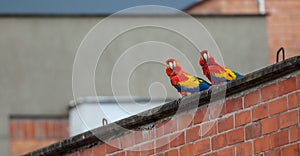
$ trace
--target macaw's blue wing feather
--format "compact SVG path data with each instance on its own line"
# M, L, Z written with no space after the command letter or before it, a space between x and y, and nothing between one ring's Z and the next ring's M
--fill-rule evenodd
M197 85L193 87L190 87L178 84L174 85L174 86L178 91L183 92L200 92L200 91L208 89L211 85L211 84L202 79L197 77L193 77L195 81L191 82L192 83L196 83Z
M228 80L224 77L219 77L216 75L212 73L210 75L212 82L218 83L225 82Z
M193 88L188 88L183 86L177 85L174 86L178 91L183 92L199 92L200 91L199 87Z
M200 85L200 89L201 91L204 90L208 89L211 85L207 83L201 83Z
M211 85L211 84L204 80L198 77L196 77L197 79L200 83L199 88L201 89L199 90L204 90L208 89Z
M208 89L210 86L211 85L206 84L202 83L204 84L201 84L198 86L194 88L188 88L183 86L177 85L174 86L178 91L183 92L200 92L200 91Z
M232 71L236 74L236 78L240 78L244 76L240 74L234 71Z

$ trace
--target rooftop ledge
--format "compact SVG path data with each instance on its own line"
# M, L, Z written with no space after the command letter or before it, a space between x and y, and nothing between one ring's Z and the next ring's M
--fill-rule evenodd
M248 74L241 78L237 80L230 82L229 83L211 87L211 89L195 94L172 101L165 104L161 107L148 110L137 115L132 116L110 124L95 129L91 131L86 132L73 137L71 137L48 146L26 154L24 154L28 156L39 155L61 155L71 153L80 149L88 148L96 145L103 144L103 143L129 133L128 129L134 130L146 125L152 124L159 120L170 117L179 111L183 112L188 111L192 109L192 104L198 104L198 107L208 104L211 96L212 88L215 94L221 93L223 88L226 87L226 97L227 97L240 92L275 79L293 72L300 70L300 56L296 56L256 71ZM101 136L101 140L95 136ZM177 110L179 107L184 109Z

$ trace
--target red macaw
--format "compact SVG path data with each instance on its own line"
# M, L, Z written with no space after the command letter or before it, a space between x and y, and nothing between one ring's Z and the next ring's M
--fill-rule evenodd
M211 84L204 80L198 77L194 76L191 75L183 71L178 61L173 58L169 58L171 59L166 60L166 73L170 78L171 83L177 90L182 96L186 96L192 93L197 92L208 89L211 85Z
M208 50L204 50L200 51L201 56L200 57L199 63L202 68L203 72L204 75L211 81L213 85L222 84L220 83L231 81L236 79L242 77L242 75L228 68L222 66L215 62L214 58L208 52Z

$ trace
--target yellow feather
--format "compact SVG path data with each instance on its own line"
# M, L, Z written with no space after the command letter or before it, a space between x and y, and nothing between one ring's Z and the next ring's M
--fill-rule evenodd
M183 86L187 88L197 88L195 87L199 86L200 83L198 79L197 79L193 76L189 75L185 75L188 77L188 80L181 82L178 83L180 84L178 85Z
M213 73L214 76L218 78L222 78L226 77L226 74L222 73Z
M231 70L227 68L225 68L226 73L226 77L224 77L228 80L235 80L236 78L236 74Z

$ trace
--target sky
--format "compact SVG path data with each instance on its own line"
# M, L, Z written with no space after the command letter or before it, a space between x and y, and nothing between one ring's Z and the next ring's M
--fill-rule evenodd
M64 14L71 15L105 15L112 14L118 11L128 8L136 6L145 5L155 5L166 6L178 9L178 10L182 10L198 2L197 0L150 0L152 1L146 0L87 0L0 0L0 14L25 15L49 15L53 14L58 15ZM149 10L145 9L143 13L165 13L161 10L157 11L158 10Z

